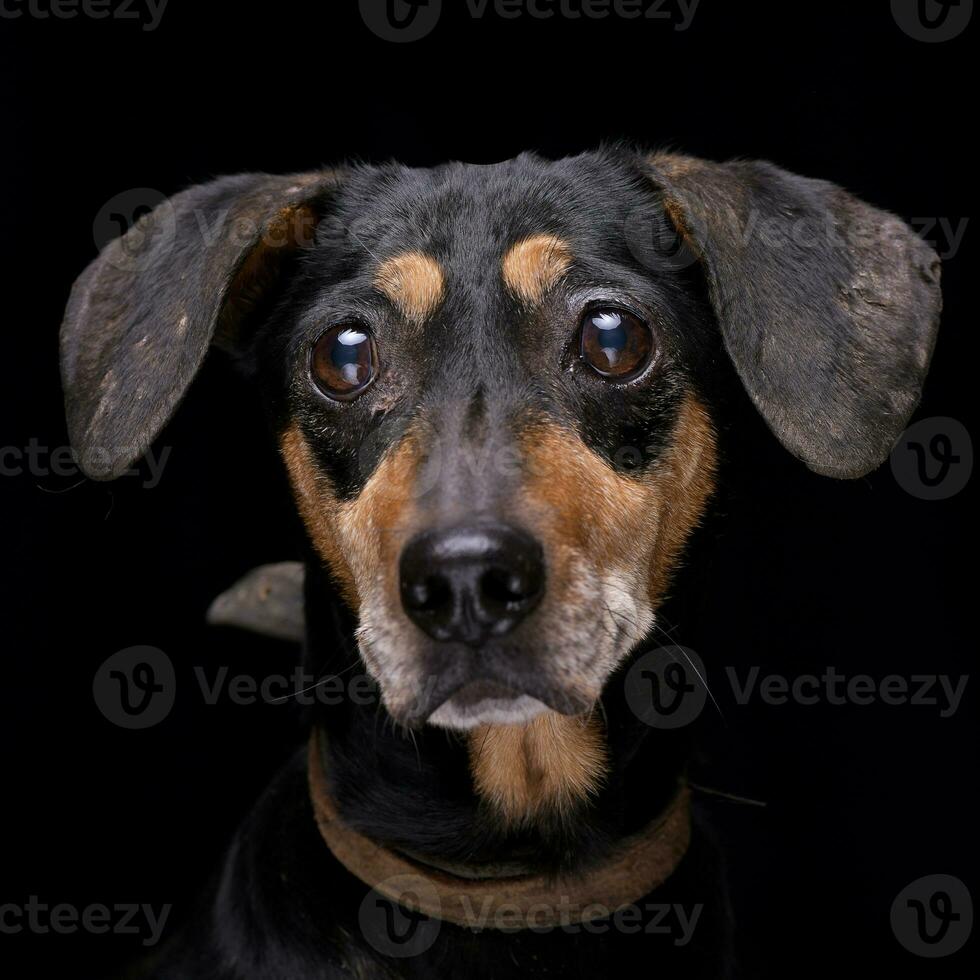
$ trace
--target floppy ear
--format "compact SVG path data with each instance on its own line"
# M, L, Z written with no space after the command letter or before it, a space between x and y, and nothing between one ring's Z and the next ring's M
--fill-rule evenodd
M646 162L647 173L662 193L665 211L688 246L702 263L711 300L729 356L750 397L780 442L817 473L840 478L860 477L877 467L887 456L917 404L933 348L941 306L938 257L897 217L867 205L830 183L795 176L765 162L716 163L661 153Z
M238 324L259 301L286 256L310 242L326 196L340 180L334 171L287 176L248 174L222 178L178 193L141 219L120 238L109 243L73 285L61 331L61 368L70 440L83 471L94 479L113 479L141 456L168 420L196 374L216 333L230 343Z

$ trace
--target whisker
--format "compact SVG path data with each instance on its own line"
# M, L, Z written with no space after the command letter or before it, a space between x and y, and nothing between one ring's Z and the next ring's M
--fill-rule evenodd
M329 674L323 676L309 687L294 691L280 697L270 698L268 703L281 703L309 692L338 676L337 674Z
M417 759L418 771L422 772L423 768L422 765L421 756L415 732L406 725L405 729L412 741L415 751Z
M698 792L726 799L730 801L764 808L768 805L766 801L761 801L708 787L696 783L688 782L689 787Z
M727 726L727 722L719 704L704 677L682 646L678 645L671 636L661 629L665 636L671 641L671 645L662 647L674 661L680 663L671 651L672 647L680 651L689 664L703 686L722 720ZM660 628L655 624L655 628Z

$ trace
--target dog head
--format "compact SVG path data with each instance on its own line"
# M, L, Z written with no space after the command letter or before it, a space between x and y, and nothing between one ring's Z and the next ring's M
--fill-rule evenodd
M775 436L814 471L837 478L862 476L884 459L917 403L939 321L938 259L905 225L827 183L796 177L765 163L716 164L672 155L644 157L616 149L553 162L529 156L491 166L450 165L422 171L391 165L281 177L243 175L192 188L167 201L103 251L74 285L62 332L62 365L71 440L90 476L112 478L143 453L171 415L213 343L246 352L263 389L309 538L357 619L360 652L395 719L458 728L527 721L546 709L573 715L593 706L611 672L650 631L673 568L712 491L716 438L704 382L722 359L731 365Z

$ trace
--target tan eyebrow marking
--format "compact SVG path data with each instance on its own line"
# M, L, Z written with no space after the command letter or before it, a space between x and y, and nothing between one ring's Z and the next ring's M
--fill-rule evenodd
M405 317L415 323L420 324L437 309L444 296L445 284L443 272L436 260L422 253L413 251L394 256L382 262L376 273L374 284L402 313Z
M572 262L572 254L568 245L557 236L542 233L527 238L513 245L504 256L502 270L504 282L512 294L528 303L539 303L549 289L555 285L566 272Z

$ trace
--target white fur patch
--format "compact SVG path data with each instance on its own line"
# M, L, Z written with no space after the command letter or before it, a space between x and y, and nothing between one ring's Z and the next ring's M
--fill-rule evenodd
M546 705L534 698L527 695L520 695L515 697L503 698L485 698L475 704L461 708L456 706L452 697L442 704L428 719L429 724L439 727L458 730L468 730L481 725L510 725L525 724L548 709Z

